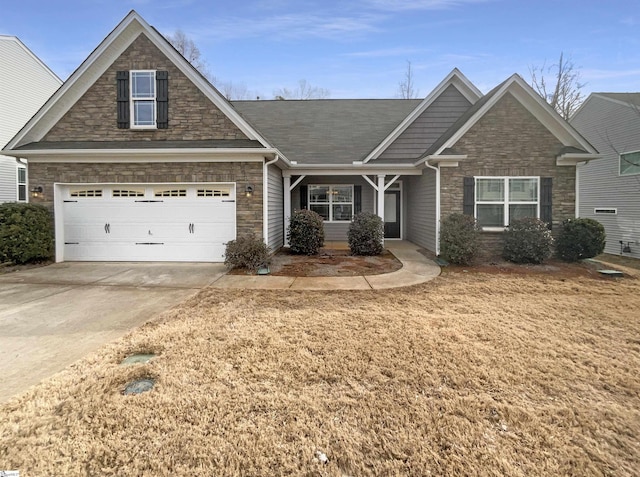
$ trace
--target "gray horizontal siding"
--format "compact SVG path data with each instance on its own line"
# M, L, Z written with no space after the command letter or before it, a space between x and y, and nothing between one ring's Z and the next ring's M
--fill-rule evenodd
M267 184L268 202L268 245L272 251L276 251L283 246L284 239L283 181L281 171L282 170L271 164L268 168Z
M622 105L597 96L591 96L585 105L571 120L571 124L590 141L604 157L578 167L579 187L579 216L595 219L602 223L607 233L606 253L620 254L620 241L631 242L632 257L640 258L640 175L619 176L619 153L640 150L640 109ZM602 215L593 213L595 208L617 208L617 215Z
M17 168L16 161L13 157L0 156L0 203L5 202L12 202L17 200Z
M408 176L406 191L407 204L411 204L406 209L407 213L406 218L406 239L433 252L436 250L436 188L435 171L426 168L421 176Z
M308 176L302 181L301 185L317 184L324 184L328 185L339 184L350 184L362 186L362 211L374 212L375 208L375 192L371 186L360 176ZM325 222L324 227L326 241L347 241L347 234L350 222ZM291 202L293 210L300 210L300 186L297 186L292 192Z
M380 156L378 160L392 161L397 160L415 159L422 155L462 114L467 111L471 104L458 90L455 86L450 85Z

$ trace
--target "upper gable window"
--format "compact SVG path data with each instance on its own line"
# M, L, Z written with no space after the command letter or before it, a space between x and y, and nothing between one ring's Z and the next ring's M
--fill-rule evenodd
M620 154L620 163L619 167L620 175L625 175L640 174L640 151L635 151L637 152L632 152Z
M132 110L131 124L133 128L156 128L156 71L131 71L131 112Z
M116 76L117 100L117 129L167 129L169 125L169 78L168 71L156 70L134 70L132 71L117 71Z

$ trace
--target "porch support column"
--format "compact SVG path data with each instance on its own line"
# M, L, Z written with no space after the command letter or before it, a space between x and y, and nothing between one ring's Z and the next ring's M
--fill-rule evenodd
M284 211L283 215L284 219L284 246L290 246L287 237L287 230L289 223L291 212L291 176L284 176L283 178L284 182L283 185L284 207Z
M385 175L377 175L378 182L377 189L377 215L384 221L384 202L385 180Z

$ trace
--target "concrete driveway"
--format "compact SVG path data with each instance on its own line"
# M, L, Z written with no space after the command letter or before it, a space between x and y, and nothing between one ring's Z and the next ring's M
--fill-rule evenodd
M222 276L226 272L223 264L193 263L105 263L69 262L0 275L0 402L4 402L14 395L52 375L104 344L117 338L161 312L179 303Z

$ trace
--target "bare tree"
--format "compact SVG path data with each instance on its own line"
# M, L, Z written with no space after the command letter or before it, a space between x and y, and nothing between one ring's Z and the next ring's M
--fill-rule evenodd
M291 89L284 87L274 91L274 98L283 100L292 99L306 100L313 99L325 99L330 97L330 91L327 89L313 86L304 79L300 79L296 88Z
M254 92L250 91L244 83L235 83L231 81L220 81L215 84L216 88L229 100L246 100L253 99L260 96Z
M216 77L212 75L205 60L202 57L199 49L193 40L186 35L183 31L178 29L172 34L166 35L166 38L179 53L208 80L214 85L218 82Z
M529 68L532 86L542 98L546 101L566 120L576 111L585 98L581 90L586 85L580 81L580 73L571 59L566 59L561 51L558 63L547 66L545 62L541 67L531 66Z
M398 95L403 99L413 99L417 98L419 94L419 90L415 89L413 73L411 65L411 62L407 60L407 68L404 79L399 83L398 90Z

